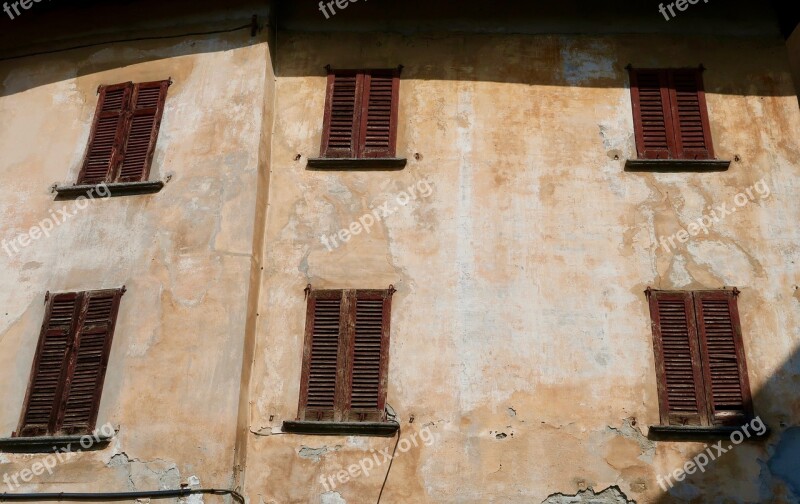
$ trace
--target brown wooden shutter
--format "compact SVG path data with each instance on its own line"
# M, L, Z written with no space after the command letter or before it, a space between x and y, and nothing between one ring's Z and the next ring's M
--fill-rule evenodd
M360 106L363 87L363 75L353 71L340 71L335 73L331 70L328 74L328 79L321 151L323 157L334 158L352 158L357 157L358 151L359 129L361 112Z
M78 180L78 184L94 184L108 181L115 171L121 159L121 154L127 115L130 105L130 100L133 89L133 83L125 83L101 87L97 108L85 159Z
M672 157L675 150L675 134L673 127L672 110L670 106L669 79L668 73L664 70L632 69L630 73L636 143L639 159L666 159Z
M691 292L648 291L654 343L661 421L662 425L704 425L708 424L700 354Z
M170 81L153 82L136 84L133 94L131 116L127 123L125 148L117 180L121 182L142 181L147 180L156 144L168 88Z
M694 297L701 343L704 373L708 391L708 400L712 423L716 425L740 425L750 419L753 414L748 376L745 360L736 296L733 291L702 291L694 293Z
M361 107L361 121L359 143L360 152L358 157L373 158L387 158L395 156L396 146L396 129L399 91L399 71L375 71L364 74L363 96Z
M47 306L33 367L18 434L23 437L44 435L55 431L58 410L66 375L68 357L80 308L79 294L74 293L52 295Z
M64 404L59 421L63 432L69 434L91 432L95 427L112 340L121 291L119 290L85 292L74 348L64 393Z
M333 420L337 402L337 395L342 395L337 385L341 383L339 376L343 375L340 355L344 352L340 342L343 337L344 323L343 308L346 310L342 291L310 291L308 301L303 365L303 376L301 382L300 404L298 418L308 420Z
M389 336L390 328L391 291L381 290L361 290L354 293L355 322L350 351L349 388L350 395L347 407L347 418L356 421L384 421L384 417L387 380Z
M707 108L702 79L702 73L700 69L677 69L670 72L670 95L672 106L671 114L674 119L675 139L675 157L683 159L713 159L713 154Z

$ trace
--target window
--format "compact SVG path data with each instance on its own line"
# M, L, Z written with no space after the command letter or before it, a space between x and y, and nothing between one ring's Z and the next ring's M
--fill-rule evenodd
M100 87L98 104L85 158L77 183L81 185L121 182L138 182L147 181L154 152L168 87L172 83L168 80L136 84L130 82Z
M394 288L386 290L310 290L308 296L305 343L298 419L313 421L352 422L382 422L386 420L385 411L390 326L390 309Z
M125 288L121 289L53 294L49 298L17 436L26 437L53 435L85 434L91 432L95 426L119 303Z
M681 426L730 426L741 425L753 417L751 398L737 305L738 289L710 291L666 291L648 290L657 371L661 424Z
M635 69L630 69L632 98L637 151L639 159L664 159L709 160L714 158L701 69Z
M329 68L321 152L322 158L394 158L396 154L396 139L400 69L376 70L333 70Z

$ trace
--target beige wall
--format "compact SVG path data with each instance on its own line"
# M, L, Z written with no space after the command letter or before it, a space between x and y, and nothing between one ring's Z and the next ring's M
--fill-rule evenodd
M0 188L0 239L10 240L63 207L75 209L76 201L55 201L50 186L75 182L95 110L97 85L172 78L150 179L168 181L160 193L95 200L45 236L12 256L0 251L0 384L0 437L10 436L17 426L43 316L45 292L127 287L120 309L97 426L110 422L120 430L109 448L80 455L19 488L16 492L153 490L175 488L194 475L204 487L232 487L237 415L253 250L261 248L260 232L254 233L258 187L267 172L262 144L269 58L266 34L252 39L247 29L227 34L113 45L0 63L0 143L3 184ZM0 454L0 473L12 474L29 467L42 456Z
M418 446L395 459L382 502L425 503L541 502L554 493L574 494L588 486L600 491L614 485L636 502L655 502L663 496L655 476L669 473L703 449L703 444L652 442L642 435L658 418L653 350L645 287L687 289L738 286L745 344L757 412L777 432L769 443L738 447L708 473L691 478L674 491L679 495L759 501L759 491L786 493L782 482L763 473L761 463L781 440L781 427L800 421L800 405L788 376L798 371L787 359L798 349L797 261L800 236L796 226L800 116L780 43L773 39L630 36L611 37L280 34L272 174L251 399L251 430L246 491L252 502L375 503L388 465L329 491L318 481L395 444L390 438L280 436L281 421L295 418L298 398L307 282L318 288L385 288L394 283L388 402L399 415L404 439L429 428L436 438L431 446ZM705 81L717 158L738 160L722 173L632 173L623 171L624 159L636 156L626 66L691 66L706 65ZM404 67L400 91L398 154L410 160L403 171L309 171L305 160L319 155L326 63L341 68ZM659 247L658 238L677 231L763 179L771 195L753 201L671 253ZM336 233L386 201L398 210L371 229L330 252L320 238ZM433 192L399 207L399 193L426 180Z

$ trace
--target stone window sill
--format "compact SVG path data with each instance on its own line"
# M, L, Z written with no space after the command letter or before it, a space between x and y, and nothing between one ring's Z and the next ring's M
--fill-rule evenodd
M701 441L720 440L725 439L729 440L732 433L739 431L744 435L744 440L753 440L764 439L768 437L770 433L768 426L763 433L759 434L750 427L748 429L749 436L742 431L742 426L659 426L649 426L648 439L660 441Z
M627 159L625 165L625 171L638 172L695 172L726 171L732 162L728 160L707 160L685 159Z
M407 163L407 158L309 158L307 161L307 168L314 169L347 170L382 170L401 169L405 167Z
M316 435L351 435L362 436L393 437L399 428L399 424L394 422L336 422L314 421L284 421L282 425L282 431L288 433Z
M104 448L113 440L114 436L110 436L86 434L87 435L51 436L0 438L0 452L13 453L45 453L59 451L90 451ZM81 439L86 439L91 440L91 444L88 449L81 445ZM60 450L65 448L68 450Z
M100 184L77 185L65 186L57 186L53 189L57 194L58 199L73 199L82 196L97 198L99 197L142 194L147 194L159 192L164 186L164 181L157 181L129 182L114 183Z

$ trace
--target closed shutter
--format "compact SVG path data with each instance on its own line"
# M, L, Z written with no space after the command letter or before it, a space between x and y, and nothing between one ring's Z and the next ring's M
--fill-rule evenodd
M65 405L61 422L61 430L67 434L89 432L93 430L96 422L111 345L113 333L121 292L117 290L86 293L80 323L75 340L75 349L71 364L71 372L67 379L65 390Z
M397 110L399 83L399 76L397 72L384 72L376 71L364 75L364 90L361 116L362 120L359 146L361 150L359 157L372 158L383 158L394 157L395 153Z
M694 294L703 359L704 372L709 395L708 399L712 423L716 425L739 425L751 418L753 413L747 372L743 348L741 331L735 293L731 291L701 291Z
M638 157L642 159L666 159L671 157L674 150L674 135L668 83L668 75L666 71L660 70L633 69L631 73L631 88L635 130Z
M126 142L120 170L117 180L121 182L142 181L147 180L155 148L162 115L166 98L169 81L160 81L155 82L136 84L132 100L133 105L126 133Z
M310 420L333 420L337 401L337 385L343 375L340 356L343 352L340 342L343 336L343 314L343 300L342 291L313 291L309 294L308 305L308 317L306 323L306 330L304 364L299 418Z
M691 292L682 292L649 291L649 300L654 342L661 420L662 425L707 425L707 416L700 355Z
M350 390L348 417L352 420L362 421L366 420L379 421L383 420L384 404L386 385L386 372L388 360L389 327L391 294L387 291L356 291L355 302L355 326L351 351Z
M702 72L698 69L688 69L684 70L673 70L670 74L671 80L670 91L676 134L676 157L684 159L709 159L713 156L705 95L702 82Z
M133 87L132 82L101 87L99 99L85 159L78 181L79 184L95 184L108 181L114 172L121 159L121 153L128 110Z
M80 434L92 432L95 426L119 303L123 289L57 294L50 298L32 370L32 375L18 432L20 436L36 436L62 434Z
M49 300L34 362L31 381L29 386L18 434L23 437L44 435L54 431L67 368L67 361L80 306L78 293L55 294Z
M302 379L298 418L303 420L326 421L383 421L387 383L390 307L393 289L385 290L321 290L309 292Z
M358 148L358 139L361 111L360 107L363 84L363 75L350 71L346 72L328 73L328 79L325 114L323 127L322 156L332 158L353 158L357 156Z

